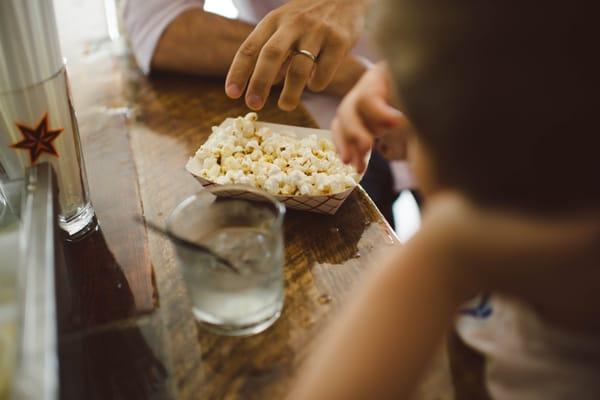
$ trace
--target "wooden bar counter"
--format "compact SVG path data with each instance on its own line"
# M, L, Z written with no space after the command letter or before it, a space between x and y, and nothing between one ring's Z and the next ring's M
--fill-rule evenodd
M249 112L241 101L230 101L224 94L222 80L160 73L149 78L141 76L121 42L88 42L74 50L68 44L62 46L74 54L69 69L73 97L78 114L91 197L100 228L77 242L65 242L64 264L57 270L59 339L60 396L64 399L125 399L168 398L191 399L283 399L289 389L298 367L305 358L319 333L344 302L345 297L379 250L398 243L396 236L363 190L358 187L334 216L288 211L285 220L285 305L281 318L264 333L244 339L212 335L195 323L183 280L170 243L134 221L135 215L161 224L179 201L202 188L184 168L186 161L208 136L211 127L226 118ZM278 110L273 96L258 117L265 121L304 126L316 126L313 120L302 107L289 114ZM424 384L423 398L454 398L443 373ZM471 382L481 378L473 375Z
M186 161L209 135L211 126L219 124L223 119L248 113L243 103L225 98L222 80L164 74L147 79L139 74L125 54L103 58L102 62L86 65L71 75L74 96L80 113L80 125L92 200L99 222L99 229L81 240L65 245L65 269L59 272L59 309L61 398L140 398L159 397L217 399L279 399L285 396L298 365L308 352L313 340L378 250L396 242L395 235L363 190L358 187L334 216L288 211L285 220L285 305L281 318L264 333L244 339L211 335L196 324L171 244L134 221L136 214L160 224L180 200L202 189L200 185L184 168ZM259 115L261 120L301 126L317 126L303 108L289 114L279 111L272 100Z

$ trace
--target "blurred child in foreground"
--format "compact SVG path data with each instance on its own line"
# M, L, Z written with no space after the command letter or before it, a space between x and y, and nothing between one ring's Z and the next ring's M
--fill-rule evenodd
M292 399L407 399L446 331L454 326L465 342L486 356L486 388L494 399L600 399L600 159L599 112L597 46L600 29L590 4L582 1L569 2L442 0L382 0L378 1L378 40L388 60L367 73L342 103L333 127L338 148L344 161L357 163L376 140L407 144L409 160L426 199L424 222L420 232L405 246L395 249L375 267L346 310L323 337L323 343L307 366L293 392ZM403 112L407 119L400 117L392 104Z

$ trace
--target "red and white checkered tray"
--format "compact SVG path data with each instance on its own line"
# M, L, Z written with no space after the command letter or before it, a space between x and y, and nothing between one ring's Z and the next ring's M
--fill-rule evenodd
M328 195L306 196L295 196L273 195L280 201L285 204L288 208L297 210L306 211L323 214L335 214L346 199L354 189L353 187L342 192ZM256 122L257 127L268 127L277 132L294 132L298 138L306 137L312 134L331 140L331 132L328 130L300 127L262 122ZM200 165L192 158L185 167L202 185L207 190L212 192L215 188L223 186L199 176ZM227 197L237 197L250 200L257 200L255 195L251 192L236 190L229 192L221 192L220 195ZM228 118L220 125L223 127L233 123L234 119ZM367 160L370 156L368 153Z

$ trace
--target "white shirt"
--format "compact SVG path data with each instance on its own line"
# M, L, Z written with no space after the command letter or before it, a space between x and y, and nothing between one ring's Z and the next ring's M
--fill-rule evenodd
M204 0L129 0L124 4L123 17L138 65L145 74L149 73L151 60L158 41L163 32L173 19L183 12L192 8L203 9ZM302 99L303 104L321 127L329 127L339 104L339 98L323 94L304 92ZM258 23L268 12L279 7L284 4L287 0L233 0L239 14L239 19L252 24ZM405 162L391 162L394 179L394 190L398 192L404 189L414 187L412 176ZM364 37L363 37L351 52L370 62L376 61L378 57Z

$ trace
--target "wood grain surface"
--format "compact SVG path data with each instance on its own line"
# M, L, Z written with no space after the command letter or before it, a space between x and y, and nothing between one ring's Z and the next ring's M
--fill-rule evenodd
M146 230L132 220L137 214L160 224L180 200L202 188L184 169L185 162L206 139L212 127L226 118L248 113L243 103L230 100L223 94L223 81L166 74L146 78L139 74L129 58L110 51L93 64L71 67L71 77L76 106L79 110L83 144L92 200L97 213L100 229L81 240L65 246L66 272L61 278L59 299L62 398L105 398L109 397L144 398L154 394L160 397L219 399L223 398L256 399L283 398L298 366L304 358L318 333L334 313L377 251L396 242L396 237L366 194L358 187L334 217L289 211L285 221L285 308L275 325L262 334L247 338L228 338L208 334L193 318L185 286L170 243ZM281 112L271 100L260 114L261 120L300 126L315 126L313 119L301 108L291 113ZM96 78L89 81L90 71Z
M185 286L170 243L134 222L132 217L139 215L160 225L179 201L201 189L199 183L184 170L185 162L208 136L211 125L218 125L223 119L244 114L248 111L242 102L229 100L224 94L222 80L167 74L143 77L119 43L104 43L70 67L72 90L79 115L91 194L100 228L82 240L65 246L66 269L58 276L59 336L61 392L62 399L157 398L203 399L280 399L285 397L299 365L310 351L319 333L337 312L378 252L398 243L395 235L363 190L358 187L334 216L288 211L285 221L285 305L281 318L263 334L244 338L230 338L209 334L194 320ZM440 361L433 364L433 378L427 378L419 393L419 398L434 399L454 398L445 374L443 353ZM285 124L314 127L314 121L302 107L289 114L278 110L272 97L259 116L261 120Z
M364 192L358 188L334 217L298 212L288 212L285 221L285 274L286 294L283 314L274 326L262 334L246 338L229 338L212 335L198 326L196 340L191 341L187 332L194 332L189 304L174 257L172 246L161 237L149 236L151 258L155 266L161 305L170 311L166 315L168 331L177 333L171 342L171 354L180 397L215 399L227 398L254 399L284 398L298 364L305 356L313 340L377 250L395 242L395 236ZM139 85L133 95L137 106L137 119L131 126L131 140L138 172L145 217L160 224L180 200L202 188L182 166L207 137L212 125L217 125L226 117L241 115L249 111L242 103L229 100L223 95L223 81L163 74L154 76L147 84ZM282 113L271 102L259 116L261 120L303 126L316 126L302 108L292 113Z

